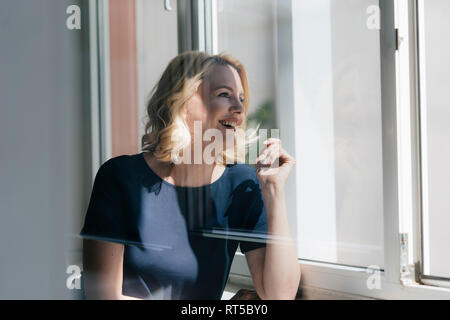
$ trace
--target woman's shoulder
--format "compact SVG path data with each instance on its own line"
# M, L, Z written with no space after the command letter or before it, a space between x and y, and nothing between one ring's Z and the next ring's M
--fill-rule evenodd
M133 157L132 156L126 155L121 155L119 156L111 157L105 161L100 165L99 170L106 171L110 171L114 170L114 171L122 167L126 166L127 162L129 162L129 157Z
M131 172L136 169L136 162L141 154L135 154L133 155L121 155L112 157L107 160L99 167L98 172L103 174L114 175L116 178L130 176Z

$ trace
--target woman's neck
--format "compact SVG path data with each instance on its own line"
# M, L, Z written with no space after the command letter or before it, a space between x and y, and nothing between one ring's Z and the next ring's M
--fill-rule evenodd
M158 160L149 153L144 154L147 162L152 169L154 171L164 180L174 185L181 186L197 187L198 186L208 185L216 181L221 177L225 170L226 166L222 164L215 163L211 164L201 163L203 164L188 164L182 163L174 165L167 162L162 162Z
M167 178L173 181L167 181L175 185L184 186L191 186L193 187L211 184L220 178L223 173L225 169L225 165L213 164L210 165L206 164L180 164L172 166L171 173Z

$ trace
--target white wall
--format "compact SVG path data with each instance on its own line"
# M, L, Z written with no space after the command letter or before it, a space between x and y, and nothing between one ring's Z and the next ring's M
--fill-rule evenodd
M66 267L74 262L72 250L80 247L75 234L80 231L80 224L86 208L90 189L89 100L89 82L84 78L86 63L89 53L84 37L87 33L87 1L73 0L41 0L37 1L17 0L1 0L0 5L0 210L0 299L64 299L76 297L79 292L66 289ZM66 9L69 5L82 3L82 31L69 31L66 27Z

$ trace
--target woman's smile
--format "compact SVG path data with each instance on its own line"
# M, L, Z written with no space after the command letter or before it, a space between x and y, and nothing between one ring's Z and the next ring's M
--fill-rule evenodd
M221 126L227 129L231 129L234 131L236 131L236 129L240 124L240 123L239 119L233 118L228 118L226 119L220 120L218 121Z

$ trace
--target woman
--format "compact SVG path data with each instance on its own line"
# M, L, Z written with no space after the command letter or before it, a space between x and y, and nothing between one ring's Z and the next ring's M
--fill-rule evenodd
M257 294L261 299L294 299L299 285L300 271L295 248L290 238L286 213L284 183L295 161L281 146L281 140L271 138L265 142L266 146L256 160L256 170L245 164L237 163L241 152L233 152L243 139L239 134L244 128L249 105L249 91L245 69L240 62L227 55L212 56L199 52L187 52L175 57L169 64L155 88L147 107L148 121L142 141L142 154L114 157L101 166L96 176L83 230L83 259L85 295L89 299L221 299L233 258L238 245L246 257ZM219 147L209 149L202 133L211 133ZM280 236L289 241L265 241L265 234ZM214 161L203 161L207 155L212 156Z

